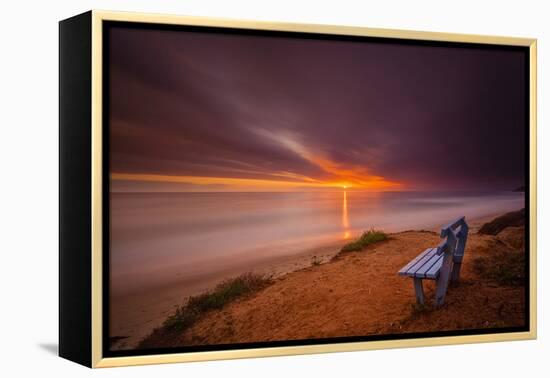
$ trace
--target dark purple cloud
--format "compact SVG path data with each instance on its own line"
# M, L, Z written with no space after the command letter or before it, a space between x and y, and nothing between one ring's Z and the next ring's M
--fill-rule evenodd
M391 181L403 183L407 189L508 189L521 185L524 179L525 131L525 55L521 50L458 48L365 42L292 39L294 38L129 29L114 27L110 31L110 107L111 171L121 173L256 178L270 178L272 173L285 172L328 181L334 175L316 161L321 158L337 164L339 168L354 167Z

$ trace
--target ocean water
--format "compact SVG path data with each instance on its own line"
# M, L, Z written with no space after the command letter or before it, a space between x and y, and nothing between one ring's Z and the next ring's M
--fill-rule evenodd
M330 192L276 193L111 193L110 268L111 295L118 295L163 285L178 279L198 279L228 269L279 256L289 256L332 242L341 241L342 245L348 240L358 236L364 230L374 228L392 232L414 229L434 229L464 214L467 220L524 208L524 193L506 192L480 193L438 192L390 192L381 193L346 191Z

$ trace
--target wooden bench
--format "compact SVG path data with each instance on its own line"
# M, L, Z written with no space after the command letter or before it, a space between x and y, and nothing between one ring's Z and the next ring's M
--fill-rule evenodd
M443 304L449 282L458 283L460 276L460 271L464 254L469 228L463 216L441 228L440 237L445 239L436 247L427 249L412 260L397 273L401 275L413 278L417 304L424 304L424 293L422 283L423 279L436 280L435 304L437 308Z

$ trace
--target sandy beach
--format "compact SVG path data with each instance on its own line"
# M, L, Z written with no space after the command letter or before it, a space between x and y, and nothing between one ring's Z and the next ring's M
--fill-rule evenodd
M110 333L116 340L112 345L113 350L132 348L155 328L161 325L166 318L170 314L190 296L199 294L207 291L223 280L236 276L244 272L251 272L276 279L295 271L311 266L313 262L326 263L338 252L343 242L339 241L324 245L318 248L307 250L295 255L290 256L276 257L270 260L264 260L255 264L246 265L213 274L207 279L201 278L200 283L193 280L184 280L141 292L137 292L122 296L113 298L111 302L111 316Z
M471 227L460 286L449 289L446 306L436 311L415 311L412 280L396 275L399 269L424 249L436 245L440 241L437 229L389 233L389 240L367 247L362 251L340 254L341 241L292 256L275 258L267 263L242 267L241 271L228 271L212 276L209 282L203 281L198 285L185 281L163 288L118 298L110 310L119 312L111 326L112 350L135 348L138 343L164 322L187 297L207 291L223 280L247 271L273 278L273 284L257 293L238 300L218 311L212 311L175 339L149 338L149 347L265 341L276 340L433 331L511 326L521 326L524 321L524 308L523 287L502 285L480 277L475 266L477 259L493 259L499 253L523 253L523 227L508 227L496 236L476 234L479 228L499 214L494 214L468 221ZM426 282L425 289L429 301L433 298L434 282Z

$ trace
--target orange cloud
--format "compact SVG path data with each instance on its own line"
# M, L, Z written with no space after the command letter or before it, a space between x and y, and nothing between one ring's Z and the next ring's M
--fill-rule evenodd
M326 173L324 178L314 178L290 171L268 172L248 172L263 176L260 178L209 177L201 176L189 176L150 174L111 173L111 180L121 181L159 183L175 183L188 184L200 186L204 189L208 189L208 187L221 186L220 190L235 191L285 191L299 190L305 188L351 188L376 191L391 190L399 190L403 187L401 183L389 180L379 175L371 174L367 168L359 166L345 166L321 155L314 153L289 135L277 134L263 130L259 130L261 135L279 144L319 168Z
M336 181L331 180L325 181L315 180L304 176L282 173L273 175L278 175L291 178L295 180L265 179L256 179L194 176L180 176L148 174L111 173L111 179L117 181L143 182L156 183L176 183L197 185L205 187L217 185L223 186L223 190L280 191L289 191L307 188L315 188L322 189L347 187L364 188L382 190L393 186L382 180L372 179L368 183L365 181L359 182L352 179ZM296 179L302 177L301 181Z
M153 182L160 183L177 183L199 185L203 186L214 185L222 185L230 189L238 189L242 190L246 189L265 190L284 190L295 189L305 187L315 187L319 188L328 186L325 183L313 181L291 181L272 179L252 179L238 178L216 177L190 176L175 176L169 175L145 174L111 173L111 180L126 181Z
M398 182L385 179L383 176L371 174L366 167L350 166L344 166L325 157L320 154L313 153L313 152L290 135L286 134L278 134L262 129L256 132L264 137L271 140L284 147L306 160L315 165L331 176L330 180L325 180L324 184L328 186L349 187L374 190L395 189L399 189L404 185Z

